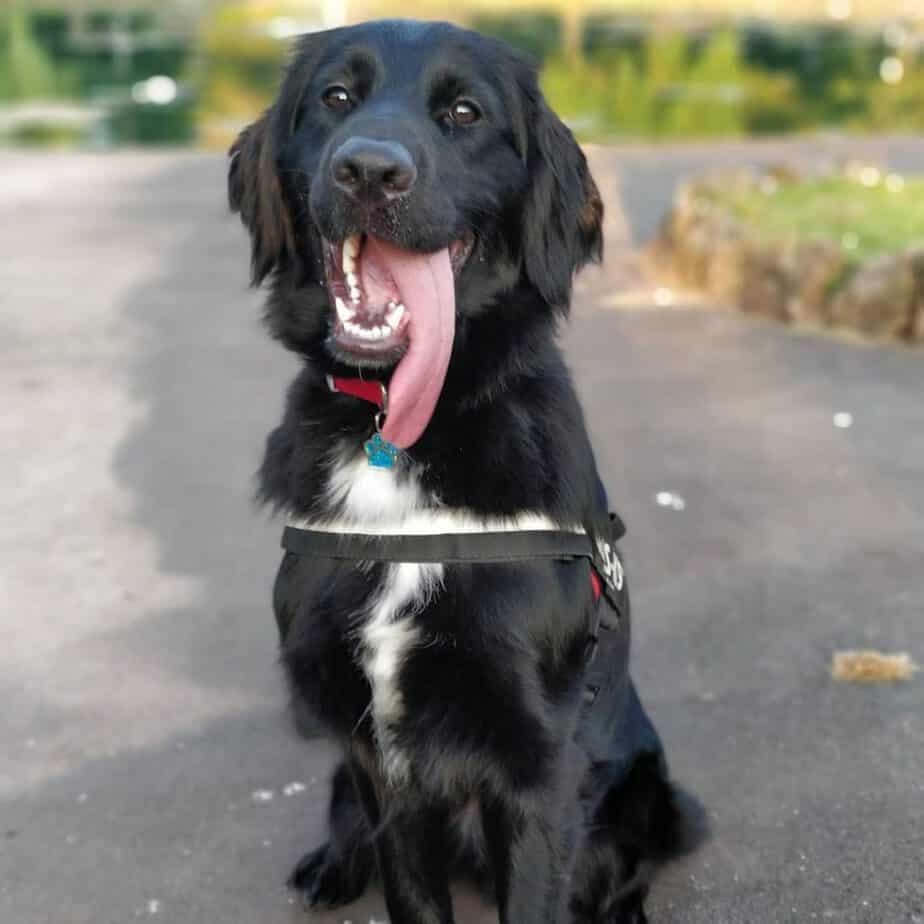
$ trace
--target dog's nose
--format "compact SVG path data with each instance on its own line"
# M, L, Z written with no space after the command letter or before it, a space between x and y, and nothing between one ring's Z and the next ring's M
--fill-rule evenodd
M412 188L417 178L417 170L410 153L404 146L396 142L357 138L350 138L340 146L332 157L331 172L334 183L340 190L354 198L371 201L380 200L390 200L406 195Z

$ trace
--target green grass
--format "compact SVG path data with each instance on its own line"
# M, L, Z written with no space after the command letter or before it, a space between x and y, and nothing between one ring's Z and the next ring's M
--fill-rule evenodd
M905 179L900 189L890 188L884 179L870 187L847 176L779 184L774 191L753 189L713 193L716 199L766 240L783 242L795 240L822 239L840 242L853 260L859 261L878 254L897 252L914 243L924 244L924 178Z

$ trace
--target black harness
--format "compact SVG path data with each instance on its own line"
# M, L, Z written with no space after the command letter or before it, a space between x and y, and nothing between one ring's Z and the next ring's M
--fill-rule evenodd
M606 686L613 668L606 654L610 647L627 645L629 601L623 568L615 544L626 532L618 515L610 513L609 534L594 541L584 530L525 529L521 530L423 534L344 532L306 524L286 525L281 544L287 552L300 556L361 562L416 563L499 563L538 560L570 560L585 559L591 564L595 603L589 627L585 661L585 702L591 705Z

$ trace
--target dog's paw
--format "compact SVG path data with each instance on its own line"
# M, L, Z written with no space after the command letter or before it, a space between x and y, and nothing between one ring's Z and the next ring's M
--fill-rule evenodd
M644 890L638 890L611 904L604 909L599 908L592 910L573 903L571 924L648 924L648 919L643 906L645 895Z
M305 905L311 908L335 908L352 902L360 896L362 889L347 872L335 856L327 844L303 856L288 879L288 887L301 893Z
M630 906L624 905L615 910L613 914L606 919L606 924L648 924L648 918L640 901Z
M633 907L620 907L612 909L604 915L592 919L580 917L573 919L572 924L648 924L648 918L642 906L638 905Z

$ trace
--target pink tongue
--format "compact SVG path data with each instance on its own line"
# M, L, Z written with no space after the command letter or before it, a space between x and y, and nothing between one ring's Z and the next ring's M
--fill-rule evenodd
M361 259L364 288L368 277L384 269L394 283L408 314L409 347L393 374L389 388L387 417L382 432L384 438L401 448L408 448L420 438L429 423L442 390L451 355L455 328L455 293L453 273L448 248L433 254L409 252L371 236L366 239Z

